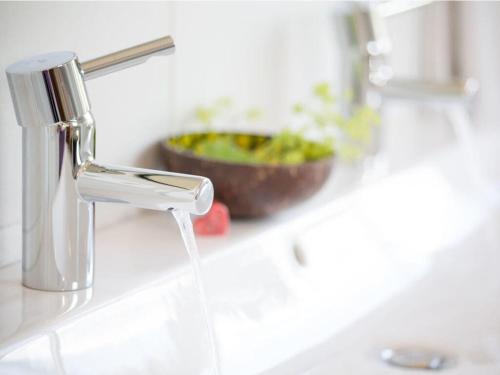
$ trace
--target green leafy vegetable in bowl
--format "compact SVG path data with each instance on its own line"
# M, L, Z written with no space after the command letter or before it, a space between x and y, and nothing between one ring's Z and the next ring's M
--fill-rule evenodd
M329 141L315 142L307 139L300 134L285 130L273 136L269 136L235 133L219 133L211 132L186 134L168 139L169 145L177 149L191 151L196 155L216 160L248 164L298 164L333 156L333 148Z
M297 103L293 108L295 125L294 130L288 128L272 136L212 131L214 123L227 115L233 104L229 98L222 98L215 101L212 106L196 108L195 118L209 130L204 132L186 134L170 138L166 141L170 146L181 151L188 151L205 158L235 163L250 164L292 165L315 161L337 155L344 159L354 160L360 157L366 147L371 142L373 125L379 124L379 115L370 108L365 106L356 109L351 116L344 116L337 109L338 103L327 83L320 83L313 88L313 101L308 104ZM253 107L245 112L245 122L251 122L260 118L263 112Z

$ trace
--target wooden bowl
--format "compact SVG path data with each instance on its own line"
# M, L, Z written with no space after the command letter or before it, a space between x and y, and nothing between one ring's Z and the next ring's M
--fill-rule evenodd
M211 180L215 189L215 198L227 205L232 217L241 218L250 218L266 216L291 206L310 197L321 188L329 176L332 169L333 157L294 165L242 164L210 159L198 156L188 151L181 151L169 145L165 141L160 143L162 152L168 171L205 176Z

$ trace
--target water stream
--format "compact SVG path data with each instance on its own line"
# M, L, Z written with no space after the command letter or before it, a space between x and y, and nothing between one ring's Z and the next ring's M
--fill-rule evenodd
M476 137L468 109L462 104L453 104L445 107L445 114L453 128L463 154L465 165L465 170L474 186L478 190L483 194L484 198L495 204L500 204L500 197L496 187L491 186L486 177L483 167L485 163L481 160L479 148L476 142Z
M475 141L475 135L468 111L464 105L449 105L445 112L457 138L460 146L464 155L465 169L476 188L483 189L487 186L482 169L482 163L479 156L479 151Z
M205 289L201 267L201 263L197 245L189 212L174 210L172 212L177 222L187 251L190 259L195 285L198 291L203 314L206 325L212 360L212 373L215 375L220 375L220 367L218 353L215 336L213 316L209 306Z

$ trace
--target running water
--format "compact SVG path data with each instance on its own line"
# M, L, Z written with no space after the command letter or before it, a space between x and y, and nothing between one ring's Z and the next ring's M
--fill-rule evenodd
M468 110L462 105L451 105L447 107L445 113L449 121L453 128L464 155L465 168L475 188L481 192L485 198L496 204L500 204L500 196L497 190L487 180L483 167L484 163L481 159L479 149L476 143L476 135L474 131Z
M478 189L483 189L487 186L482 169L482 163L479 156L479 151L475 141L475 135L468 111L463 105L451 105L447 107L446 112L449 121L453 128L464 155L466 169L472 181Z
M177 222L187 251L190 258L195 285L199 293L200 302L206 325L210 348L211 350L213 374L216 375L220 375L218 352L217 349L214 328L214 320L210 309L208 303L203 280L201 268L201 263L197 245L194 234L189 212L185 211L175 210L172 213Z

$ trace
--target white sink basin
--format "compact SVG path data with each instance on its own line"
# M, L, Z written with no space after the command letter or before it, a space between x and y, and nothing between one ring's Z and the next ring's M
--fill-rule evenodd
M309 202L272 219L235 223L230 237L199 240L210 303L215 315L215 326L223 374L397 374L403 371L389 367L378 359L377 352L385 346L411 345L434 349L457 358L456 366L445 371L451 374L492 374L500 372L500 214L494 194L488 195L470 185L460 170L458 150L450 149L429 161L333 200L330 186ZM73 293L45 293L20 287L18 264L0 270L0 374L210 374L210 353L198 298L179 234L172 218L157 214L148 214L99 233L97 237L96 283L94 289Z

